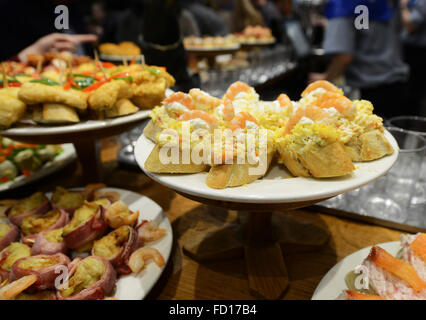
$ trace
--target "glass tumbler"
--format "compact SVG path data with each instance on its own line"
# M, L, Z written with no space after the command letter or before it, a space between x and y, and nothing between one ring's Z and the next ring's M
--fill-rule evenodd
M416 186L419 179L419 172L425 155L426 147L426 140L419 134L397 128L388 127L387 129L394 137L398 143L400 149L398 158L395 164L388 173L363 189L363 195L360 201L360 206L361 210L368 214L380 218L400 222L404 222L409 220L411 202L415 194Z

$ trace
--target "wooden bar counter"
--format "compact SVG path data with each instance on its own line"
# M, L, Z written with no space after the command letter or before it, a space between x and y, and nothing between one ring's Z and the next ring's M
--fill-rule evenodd
M160 279L147 297L147 299L254 299L249 290L247 269L243 256L239 257L212 260L199 263L187 256L182 249L182 241L191 236L190 229L203 230L205 221L196 220L197 212L208 210L210 214L215 214L226 217L233 214L219 208L209 207L183 197L175 192L152 181L141 172L121 170L115 161L117 150L116 139L107 139L102 142L101 158L104 165L104 182L110 186L132 190L149 197L164 209L172 224L174 235L174 244L168 265ZM303 209L290 212L290 216L302 222L309 222L319 226L330 234L328 242L322 247L313 251L302 247L289 247L283 248L290 284L282 299L310 299L316 287L324 275L339 261L348 255L362 248L383 242L399 240L400 232L393 230L326 215L312 210ZM74 187L82 185L81 166L77 162L59 172L25 187L0 194L0 199L13 198L20 198L36 190L51 191L55 186Z

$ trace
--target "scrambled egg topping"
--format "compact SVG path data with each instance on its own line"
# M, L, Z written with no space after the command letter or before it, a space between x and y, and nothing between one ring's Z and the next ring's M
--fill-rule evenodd
M341 133L336 129L330 126L326 125L322 123L298 123L292 131L292 133L282 138L278 138L279 143L280 143L287 148L295 152L303 152L316 147L320 148L325 146L325 145L340 141Z
M302 117L288 135L284 135L285 128L299 109L311 106L313 102L319 101L326 90L322 88L316 89L298 101L293 101L288 106L282 107L277 100L272 102L259 101L259 96L252 87L249 91L237 93L232 101L234 116L242 112L247 112L256 119L257 124L247 120L244 128L236 130L233 134L232 143L224 144L226 135L222 136L221 144L217 141L213 141L213 137L204 140L202 133L198 134L201 138L195 141L191 140L190 149L201 143L210 144L212 153L220 147L224 159L226 154L231 154L235 158L246 152L244 148L237 148L248 139L253 139L257 156L262 149L259 140L259 130L266 129L267 135L267 147L268 153L279 145L295 150L301 151L317 146L322 146L336 141L346 144L366 132L373 130L379 130L383 132L383 119L373 114L373 106L370 102L363 100L354 100L347 109L347 99L344 111L338 106L333 107L333 103L340 103L333 100L328 108L323 106L321 110L327 115L322 118L313 120L308 117ZM151 113L152 121L161 129L172 129L178 132L176 136L158 133L155 141L161 146L172 143L179 143L182 149L183 123L189 123L190 133L205 132L213 133L213 129L218 129L224 133L230 122L226 120L224 103L215 108L209 113L219 121L213 125L201 119L194 119L183 122L179 121L179 117L190 109L177 102L156 107ZM254 131L254 139L249 133ZM343 90L339 93L343 95Z

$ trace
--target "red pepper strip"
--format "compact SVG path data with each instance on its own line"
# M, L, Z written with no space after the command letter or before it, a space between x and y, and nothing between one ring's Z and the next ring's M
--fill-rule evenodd
M82 88L70 77L68 77L67 80L68 83L71 83L69 84L78 88Z
M106 80L106 78L102 75L93 75L93 78L99 81Z
M27 177L29 177L31 174L32 173L28 170L22 170L22 174Z
M102 66L106 68L111 68L116 66L112 63L108 62L102 62Z
M91 72L85 71L87 72L81 72L81 74L85 75L90 76L99 81L103 80L105 79L103 75L98 75L92 72Z
M1 182L5 183L9 181L9 177L4 177L0 179Z
M104 80L102 80L84 89L83 92L89 92L97 89L104 84L108 82L112 79L119 77L125 77L129 76L129 73L118 73Z
M133 65L135 63L136 57L135 55L130 62L129 65Z
M111 68L116 66L112 63L108 62L99 62L98 67L100 70L100 65L105 68Z
M71 87L71 83L67 81L64 85L64 87L63 85L64 90L69 90Z
M8 86L11 87L21 87L22 85L22 83L16 82L8 82ZM1 86L0 84L0 88L4 88L3 83Z
M130 74L126 72L121 72L123 73L118 73L113 75L109 78L107 79L109 80L120 77L124 77L122 78L130 76Z
M104 84L108 82L108 79L104 80L102 80L98 82L91 85L83 90L83 92L89 92L97 89L103 85Z

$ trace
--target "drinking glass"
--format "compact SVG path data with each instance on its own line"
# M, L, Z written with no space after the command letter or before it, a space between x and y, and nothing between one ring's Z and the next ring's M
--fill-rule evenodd
M388 120L387 124L392 127L396 127L407 131L416 133L422 136L426 139L426 118L417 116L398 116ZM417 184L414 196L412 200L412 210L419 212L423 211L426 219L426 157L424 157Z
M388 131L394 136L398 143L400 149L398 158L395 164L387 174L361 190L363 194L360 200L360 206L361 210L370 215L384 219L400 222L404 222L410 219L410 208L415 192L420 170L426 150L426 140L419 134L401 129L392 127L387 127Z

